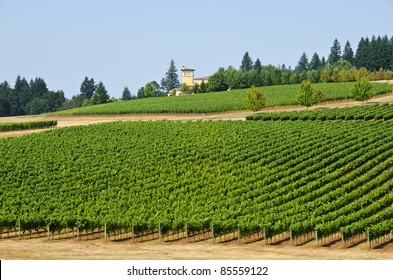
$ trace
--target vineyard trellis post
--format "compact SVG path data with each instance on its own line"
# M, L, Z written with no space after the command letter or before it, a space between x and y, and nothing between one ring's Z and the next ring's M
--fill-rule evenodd
M188 242L188 225L189 224L185 223L185 228L186 242Z
M105 221L104 226L104 237L105 241L109 241L107 239L107 224Z
M21 238L21 222L19 218L18 220L18 234L20 240Z
M161 223L159 223L159 239L161 243L163 241L161 227Z
M240 244L241 239L240 232L240 227L239 225L237 229L238 233L238 243Z
M345 242L344 233L342 229L341 231L341 235L342 247L345 248L346 246L345 247Z
M263 231L263 233L264 237L263 237L265 241L265 245L267 245L267 240L266 233L266 229L264 226Z
M135 241L135 237L134 226L132 223L132 241L134 244Z
M292 232L292 228L290 225L289 231L290 237L290 242L292 246L293 244L293 237Z
M371 249L370 235L370 231L368 227L366 230L367 239L368 249Z
M214 225L212 222L211 229L212 235L212 239L213 243L215 243L214 234Z
M50 225L48 225L47 228L47 238L49 241L50 237Z
M318 247L318 231L319 230L315 229L315 234L316 244Z

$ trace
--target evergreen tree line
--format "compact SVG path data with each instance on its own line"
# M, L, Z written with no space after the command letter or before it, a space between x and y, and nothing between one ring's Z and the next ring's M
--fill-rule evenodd
M43 78L36 78L28 82L24 77L22 78L18 75L13 89L10 84L6 81L0 84L0 117L7 116L30 115L52 112L64 109L68 109L92 105L101 104L113 101L110 97L102 81L97 84L95 83L94 79L86 77L81 84L80 90L80 94L75 95L70 99L66 99L62 90L58 91L49 91Z
M354 81L364 77L373 80L384 80L393 79L393 37L389 40L387 36L373 36L371 40L367 38L361 38L355 54L348 40L341 52L341 45L337 39L334 40L328 59L322 58L315 52L310 61L306 53L302 54L294 70L284 65L277 66L269 65L263 66L258 58L254 63L248 52L244 53L239 70L230 65L227 69L221 67L209 79L207 86L207 91L221 91L232 89L248 88L253 85L258 87L263 86L289 84L298 84L305 80L308 80L314 83L323 82L339 82Z
M89 78L86 76L81 84L80 89L80 94L72 96L70 100L65 101L63 108L66 109L76 108L78 107L94 105L102 104L114 101L114 99L110 99L108 92L105 87L105 85L101 81L96 85L94 78Z
M0 83L0 117L7 116L28 115L39 114L41 113L55 111L62 107L62 106L65 101L64 92L62 91L49 91L43 78L37 78L33 79L29 82L23 77L22 79L18 74L14 87L13 87L6 81Z
M381 68L385 70L393 70L393 36L390 40L386 35L384 37L378 36L372 36L371 41L367 36L366 38L362 37L358 44L356 52L355 54L349 41L346 41L343 51L341 51L341 46L338 40L335 39L331 48L327 61L326 62L324 57L320 58L318 54L314 53L310 61L305 53L303 53L296 68L297 71L317 70L324 67L326 63L330 64L334 64L340 61L346 61L358 69L363 67L367 70L372 72L380 70Z
M183 93L199 93L219 91L234 89L249 88L253 85L257 87L273 85L294 84L300 83L306 79L313 83L324 82L337 82L354 81L364 77L373 80L382 80L393 79L393 36L390 40L386 35L382 37L372 36L371 41L368 37L360 39L355 53L347 40L342 52L340 42L335 38L328 58L321 57L315 52L310 61L306 53L302 54L294 70L282 64L278 66L268 65L263 66L259 58L254 62L247 51L243 57L239 70L233 67L221 68L210 77L207 84L196 85L192 88L182 87ZM103 83L96 84L94 79L86 77L81 84L80 94L74 95L70 100L65 99L63 91L49 91L43 78L36 78L28 83L25 78L18 76L13 89L7 81L0 84L0 116L11 116L31 114L37 114L59 110L106 103L117 100L110 97ZM166 96L170 90L181 87L179 80L175 63L171 60L170 65L160 83L153 81L140 88L134 97L126 86L124 89L121 100L129 100L139 98Z

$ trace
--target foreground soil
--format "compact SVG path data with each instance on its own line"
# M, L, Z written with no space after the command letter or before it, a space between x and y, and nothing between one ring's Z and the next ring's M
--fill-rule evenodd
M209 241L194 243L177 242L171 243L161 243L154 241L139 243L132 243L127 241L117 242L106 242L102 240L86 241L65 240L57 241L37 239L29 240L0 240L0 259L4 260L19 259L37 259L50 260L54 259L67 260L99 260L103 259L108 260L185 260L212 260L233 259L254 260L258 259L271 260L340 260L344 259L351 260L393 260L393 244L389 244L380 249L367 249L364 243L349 249L327 247L316 247L313 243L300 246L294 246L286 244L274 245L264 245L261 241L243 245L237 244L214 244Z

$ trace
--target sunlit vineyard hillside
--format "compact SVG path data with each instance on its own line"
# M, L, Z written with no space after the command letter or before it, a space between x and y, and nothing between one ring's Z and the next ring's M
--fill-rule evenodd
M356 106L350 107L327 109L311 110L303 111L281 112L263 113L252 115L247 117L247 120L264 121L278 121L292 120L290 121L299 120L309 121L317 120L321 121L330 120L393 120L393 104L386 103L381 105Z
M201 113L218 112L245 109L244 100L247 89L219 92L171 97L148 98L104 104L73 109L54 113L54 115L79 115L110 114L172 113ZM282 85L276 86L261 87L266 98L267 106L293 105L297 103L297 93L300 85ZM336 100L340 99L351 98L351 89L355 83L337 83L315 84L314 87L321 90L324 94L326 100ZM375 83L372 90L374 95L387 92L393 91L393 85L377 83Z
M93 229L107 224L109 230L133 227L136 233L160 227L162 231L183 229L186 225L189 232L213 229L216 235L239 230L245 235L263 231L267 237L290 230L294 236L316 231L320 237L340 232L347 238L366 231L370 232L370 238L376 238L393 231L393 121L369 121L331 121L251 122L229 121L167 122L122 122L58 129L18 138L0 139L0 228L5 229L15 228L18 223L23 230L46 228L53 230L67 227L83 229Z

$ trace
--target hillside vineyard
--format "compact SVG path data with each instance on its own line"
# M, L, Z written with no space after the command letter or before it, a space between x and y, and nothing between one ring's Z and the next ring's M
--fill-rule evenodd
M132 228L135 233L158 229L163 232L187 229L191 233L213 229L216 235L238 231L242 236L263 232L265 237L270 237L290 230L293 237L316 231L319 237L340 233L346 239L368 230L371 240L389 233L393 230L393 121L323 121L252 122L230 121L165 122L119 122L59 129L17 138L0 139L0 228L6 231L19 226L23 230L50 228L52 232L63 228L94 229L106 226L109 231Z
M51 113L53 116L58 115L100 115L123 114L136 114L189 113L207 113L246 109L244 104L244 100L247 89L233 90L222 92L215 92L174 97L147 98L122 102L116 102L94 106L89 106ZM295 85L266 86L261 89L266 98L266 107L286 105L294 105L298 104L297 95L300 85ZM322 91L326 101L352 98L351 90L355 83L350 82L344 83L327 83L315 84L315 88ZM375 95L393 91L393 85L380 83L373 83L372 94Z

